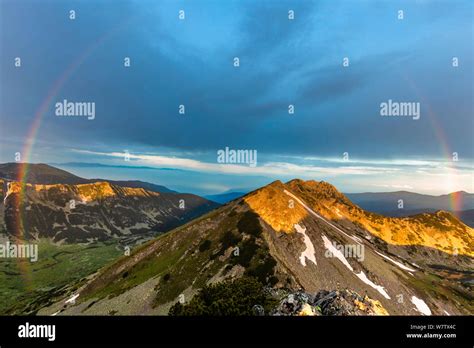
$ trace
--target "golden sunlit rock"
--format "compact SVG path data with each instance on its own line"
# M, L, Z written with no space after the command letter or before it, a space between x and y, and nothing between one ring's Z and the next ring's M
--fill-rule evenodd
M454 255L459 254L474 257L474 229L466 225L449 212L443 211L419 214L408 217L388 217L365 211L354 204L341 193L337 191L335 187L324 182L293 180L284 185L289 189L316 212L328 220L347 220L365 229L373 235L378 237L390 244L397 245L418 245L433 248Z
M244 200L250 207L254 211L268 224L276 231L281 232L290 233L294 232L294 225L298 223L305 218L308 214L304 208L283 192L284 186L281 182L277 181L270 185L258 190L247 196Z

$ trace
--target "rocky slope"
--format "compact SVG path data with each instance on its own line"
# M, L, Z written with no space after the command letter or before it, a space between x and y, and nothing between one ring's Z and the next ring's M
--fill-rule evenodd
M115 238L132 238L146 234L154 234L167 231L216 207L214 203L195 195L187 194L152 192L139 187L126 187L114 185L108 182L99 182L80 184L25 184L23 190L21 182L0 180L0 195L1 201L0 206L3 228L9 235L31 239L48 238L56 242L90 242Z
M424 214L409 218L389 218L366 212L353 204L330 184L322 182L294 180L285 184L278 181L266 186L194 220L134 250L131 256L125 256L93 277L89 282L79 288L71 286L69 296L74 296L75 304L65 303L66 297L41 310L39 314L166 314L177 301L187 303L204 286L243 277L254 277L271 289L286 289L313 294L319 299L337 291L336 308L348 303L360 305L360 312L350 311L346 314L356 314L425 315L474 314L472 289L474 230L459 221L449 213ZM309 305L314 307L317 303L313 299ZM331 303L327 297L324 303Z
M368 296L362 296L351 290L344 289L330 291L322 290L314 295L301 292L290 293L281 299L277 307L268 314L278 316L309 316L326 315L330 316L367 315L388 315L388 313L379 301L370 299Z
M365 230L391 244L398 245L418 245L437 249L449 254L462 254L474 257L474 246L472 242L474 229L467 226L450 213L445 211L438 211L432 214L428 213L419 214L414 216L399 218L386 217L364 211L350 201L334 187L328 183L312 181L304 182L300 180L293 180L286 185L298 197L306 201L308 205L325 219L337 221L341 223L348 222L360 228Z

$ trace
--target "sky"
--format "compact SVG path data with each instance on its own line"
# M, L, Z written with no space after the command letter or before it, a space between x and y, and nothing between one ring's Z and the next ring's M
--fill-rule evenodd
M101 0L88 1L28 0L0 0L0 162L20 161L52 164L88 178L137 179L164 185L178 191L206 194L253 189L278 179L284 181L296 178L328 181L344 192L410 191L433 194L442 194L460 190L474 192L473 28L474 4L468 0L371 1L339 0L324 1L232 0L147 1ZM64 101L94 103L94 117L60 116L56 105ZM257 164L218 162L218 151L226 149L256 151ZM381 104L390 102L419 105L419 116L381 116ZM126 56L130 59L130 66L124 66Z

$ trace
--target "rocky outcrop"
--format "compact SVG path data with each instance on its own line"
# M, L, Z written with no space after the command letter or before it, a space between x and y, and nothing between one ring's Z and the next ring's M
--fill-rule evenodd
M387 315L389 314L379 301L371 299L367 296L362 296L351 290L345 289L343 290L334 290L330 291L322 290L313 295L301 291L288 294L282 299L277 307L268 314L278 316L315 316L319 315L334 316L349 316L372 315Z

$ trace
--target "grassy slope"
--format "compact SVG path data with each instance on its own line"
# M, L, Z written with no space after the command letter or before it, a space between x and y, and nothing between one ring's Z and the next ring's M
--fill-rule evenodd
M197 278L195 285L199 287L203 285L206 279L201 279L206 276L201 273L203 264L208 262L211 251L218 243L217 238L228 227L225 221L223 226L219 223L204 227L210 217L218 217L215 211L195 220L193 224L186 224L145 244L134 251L132 257L151 247L158 251L153 253L131 267L126 267L126 271L113 276L110 281L103 284L97 284L98 288L84 294L83 300L89 298L101 298L118 295L142 283L152 277L170 275L170 280L161 285L161 295L156 303L162 303L173 300L185 289L189 286L190 280ZM186 254L187 250L198 249L199 244L207 239L212 241L212 247L204 252L197 252L193 255ZM127 262L128 257L124 257L109 268L102 271L102 273L114 273L122 264Z
M272 275L274 262L268 254L268 249L264 246L260 236L261 227L258 219L250 217L245 213L248 208L244 205L238 206L232 205L212 212L194 221L159 237L134 251L132 255L119 260L110 267L101 271L101 276L97 277L90 287L81 293L80 301L91 299L102 299L108 297L115 297L154 277L160 277L160 282L155 289L156 293L154 305L160 305L176 300L178 296L191 286L195 290L201 288L212 279L221 280L234 265L243 266L248 274L264 279ZM231 256L231 250L238 245L240 250L240 256ZM227 271L220 273L225 266Z

